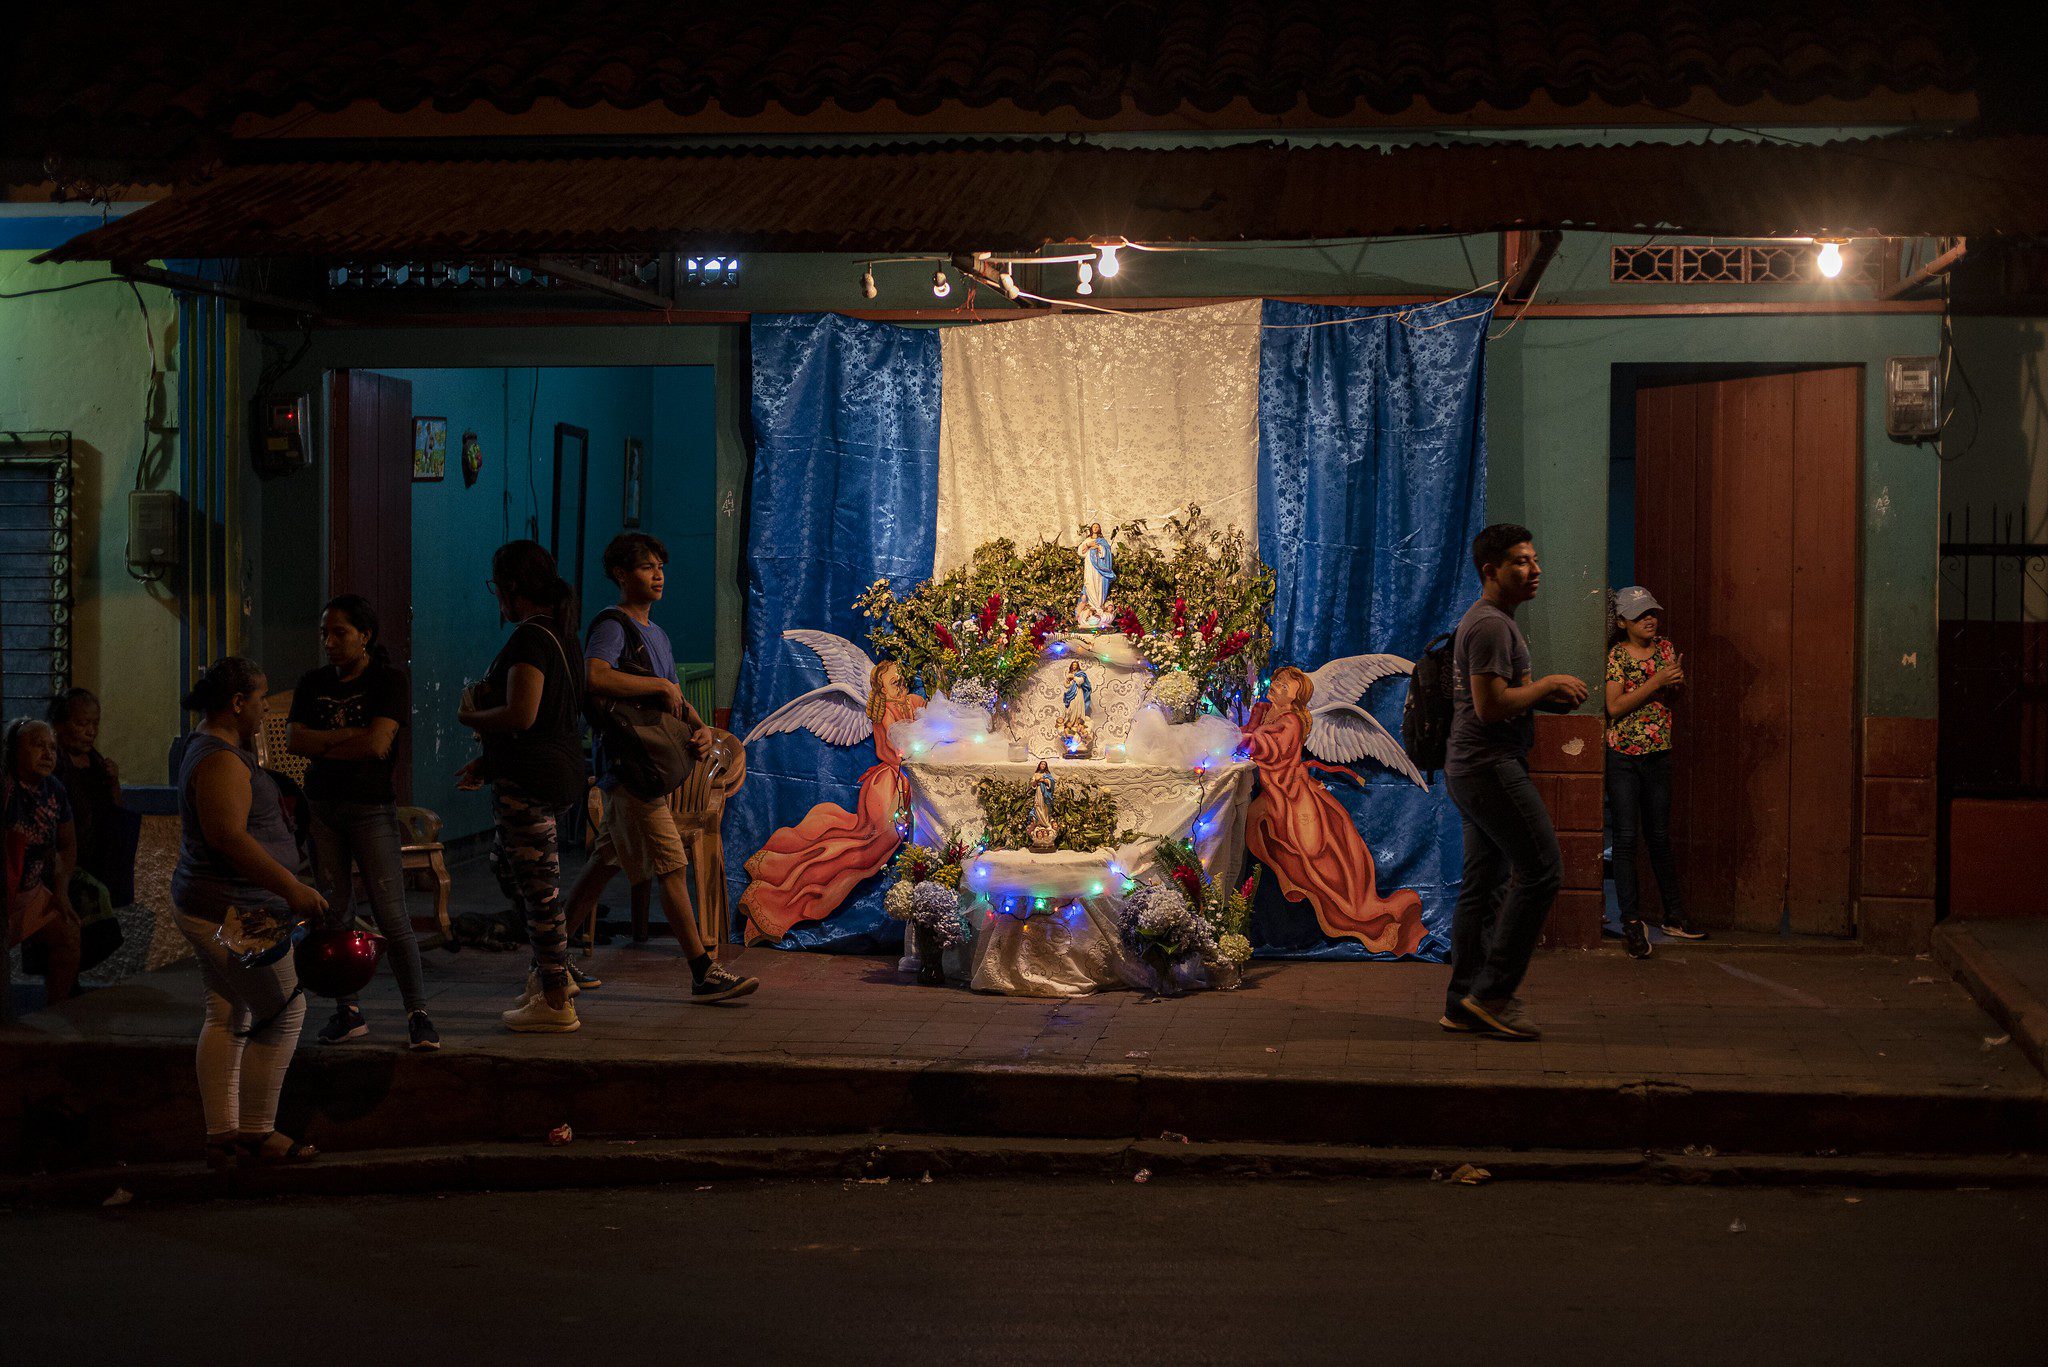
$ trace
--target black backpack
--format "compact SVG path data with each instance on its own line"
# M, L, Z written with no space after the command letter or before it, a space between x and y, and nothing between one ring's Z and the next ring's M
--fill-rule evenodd
M686 720L674 715L655 702L604 696L586 689L584 695L585 715L602 740L609 769L623 787L643 801L655 801L678 789L688 776L695 757L689 746L691 727ZM592 627L609 617L620 622L627 636L627 650L619 662L623 673L654 677L645 642L636 623L616 608L608 608L593 619Z
M1405 751L1418 769L1427 774L1444 768L1453 715L1455 633L1443 633L1428 642L1414 666L1402 717L1402 740Z

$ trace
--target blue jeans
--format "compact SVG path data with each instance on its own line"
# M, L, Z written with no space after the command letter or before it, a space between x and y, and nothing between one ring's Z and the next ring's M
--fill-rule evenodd
M1455 910L1452 931L1452 973L1446 999L1454 1011L1466 994L1487 1001L1513 996L1521 984L1550 909L1561 886L1561 854L1553 826L1523 762L1508 759L1474 772L1446 777L1464 822L1463 888Z
M1669 820L1672 801L1672 754L1668 750L1641 756L1627 756L1610 749L1606 753L1606 779L1612 827L1612 867L1623 923L1641 920L1639 879L1636 859L1639 840L1647 846L1664 909L1663 919L1666 924L1682 924L1684 919L1675 864L1670 843Z
M405 898L400 831L394 804L317 801L310 803L319 883L335 918L345 917L352 903L352 870L361 876L376 922L386 941L386 952L408 1013L425 1009L421 959ZM340 999L339 1006L355 1006L358 997Z

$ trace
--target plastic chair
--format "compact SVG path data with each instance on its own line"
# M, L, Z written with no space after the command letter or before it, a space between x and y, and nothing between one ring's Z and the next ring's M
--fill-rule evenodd
M433 910L431 923L417 915L413 917L415 928L440 935L439 943L451 946L455 944L449 910L452 881L445 862L445 847L438 837L444 823L437 814L423 807L401 806L395 810L403 834L401 848L402 867L407 876L425 875L433 895Z

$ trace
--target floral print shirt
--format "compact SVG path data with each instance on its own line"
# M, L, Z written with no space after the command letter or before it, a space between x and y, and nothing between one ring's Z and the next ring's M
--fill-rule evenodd
M1673 745L1672 712L1659 694L1624 716L1609 719L1605 733L1607 747L1622 755L1641 756L1670 750ZM1622 683L1624 692L1632 692L1664 666L1676 662L1676 649L1668 639L1658 638L1648 659L1638 660L1631 655L1626 642L1617 642L1609 652L1606 674L1607 681Z
M14 890L53 886L53 875L62 826L74 818L64 787L53 775L31 785L10 780L0 781L0 816L4 816L4 830L10 847L9 858L20 858L20 873Z

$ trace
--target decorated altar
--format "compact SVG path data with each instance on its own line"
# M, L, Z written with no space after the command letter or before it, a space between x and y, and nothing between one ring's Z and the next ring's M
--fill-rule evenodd
M1253 951L1336 957L1439 957L1456 884L1456 820L1395 739L1408 661L1462 608L1465 555L1484 489L1476 384L1485 310L1414 310L1414 319L1256 303L1155 317L1051 318L936 334L836 318L755 320L755 461L745 655L732 724L747 737L752 782L727 819L738 933L782 948L899 953L905 970L981 990L1059 996L1122 986L1160 992L1233 985ZM1364 423L1345 416L1362 401L1377 411Z

